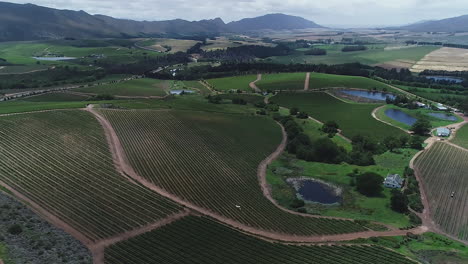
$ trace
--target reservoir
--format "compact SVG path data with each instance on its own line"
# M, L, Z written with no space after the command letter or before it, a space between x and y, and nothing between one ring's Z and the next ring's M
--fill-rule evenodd
M392 94L388 93L376 92L365 91L357 90L342 90L341 92L346 94L358 97L370 99L372 100L385 101L387 97L391 99L395 99L396 96Z
M396 109L388 109L385 111L385 115L394 120L405 124L411 126L415 123L416 123L417 119L400 110Z

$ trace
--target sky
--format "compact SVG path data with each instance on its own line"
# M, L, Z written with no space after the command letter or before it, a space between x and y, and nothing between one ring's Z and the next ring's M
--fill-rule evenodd
M157 20L165 20L179 18L190 20L210 19L218 17L222 18L225 22L272 13L282 13L300 16L326 26L342 26L355 27L395 25L402 25L427 20L440 19L468 14L468 1L464 0L321 0L317 1L311 0L205 0L201 1L185 0L28 0L2 0L17 3L28 3L60 9L83 10L91 14L101 14L121 18L152 21Z

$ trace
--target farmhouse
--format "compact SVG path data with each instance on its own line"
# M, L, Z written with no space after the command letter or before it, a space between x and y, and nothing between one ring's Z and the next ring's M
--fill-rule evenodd
M438 103L436 107L438 110L442 111L446 111L449 109L443 105L439 103Z
M404 180L397 174L389 174L385 179L385 180L383 183L385 187L390 188L402 188Z
M452 134L451 133L450 129L446 128L437 128L437 136L442 137L448 137Z

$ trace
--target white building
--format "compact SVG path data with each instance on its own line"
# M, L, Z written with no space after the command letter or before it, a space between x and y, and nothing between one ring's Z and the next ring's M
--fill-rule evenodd
M385 187L390 188L402 188L404 181L398 174L389 174L385 179L385 180L383 183Z

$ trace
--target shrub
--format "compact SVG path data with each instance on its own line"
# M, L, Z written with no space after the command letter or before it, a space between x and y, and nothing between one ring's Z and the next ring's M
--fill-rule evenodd
M8 232L13 235L17 235L23 232L22 228L19 224L15 224L13 225L8 228Z
M379 175L375 173L369 172L363 174L358 176L356 179L356 187L357 191L366 196L373 197L380 195L383 190L382 183L383 182L383 178Z
M296 198L296 199L293 200L290 205L291 207L296 209L297 208L303 207L305 204L306 203L302 200Z

